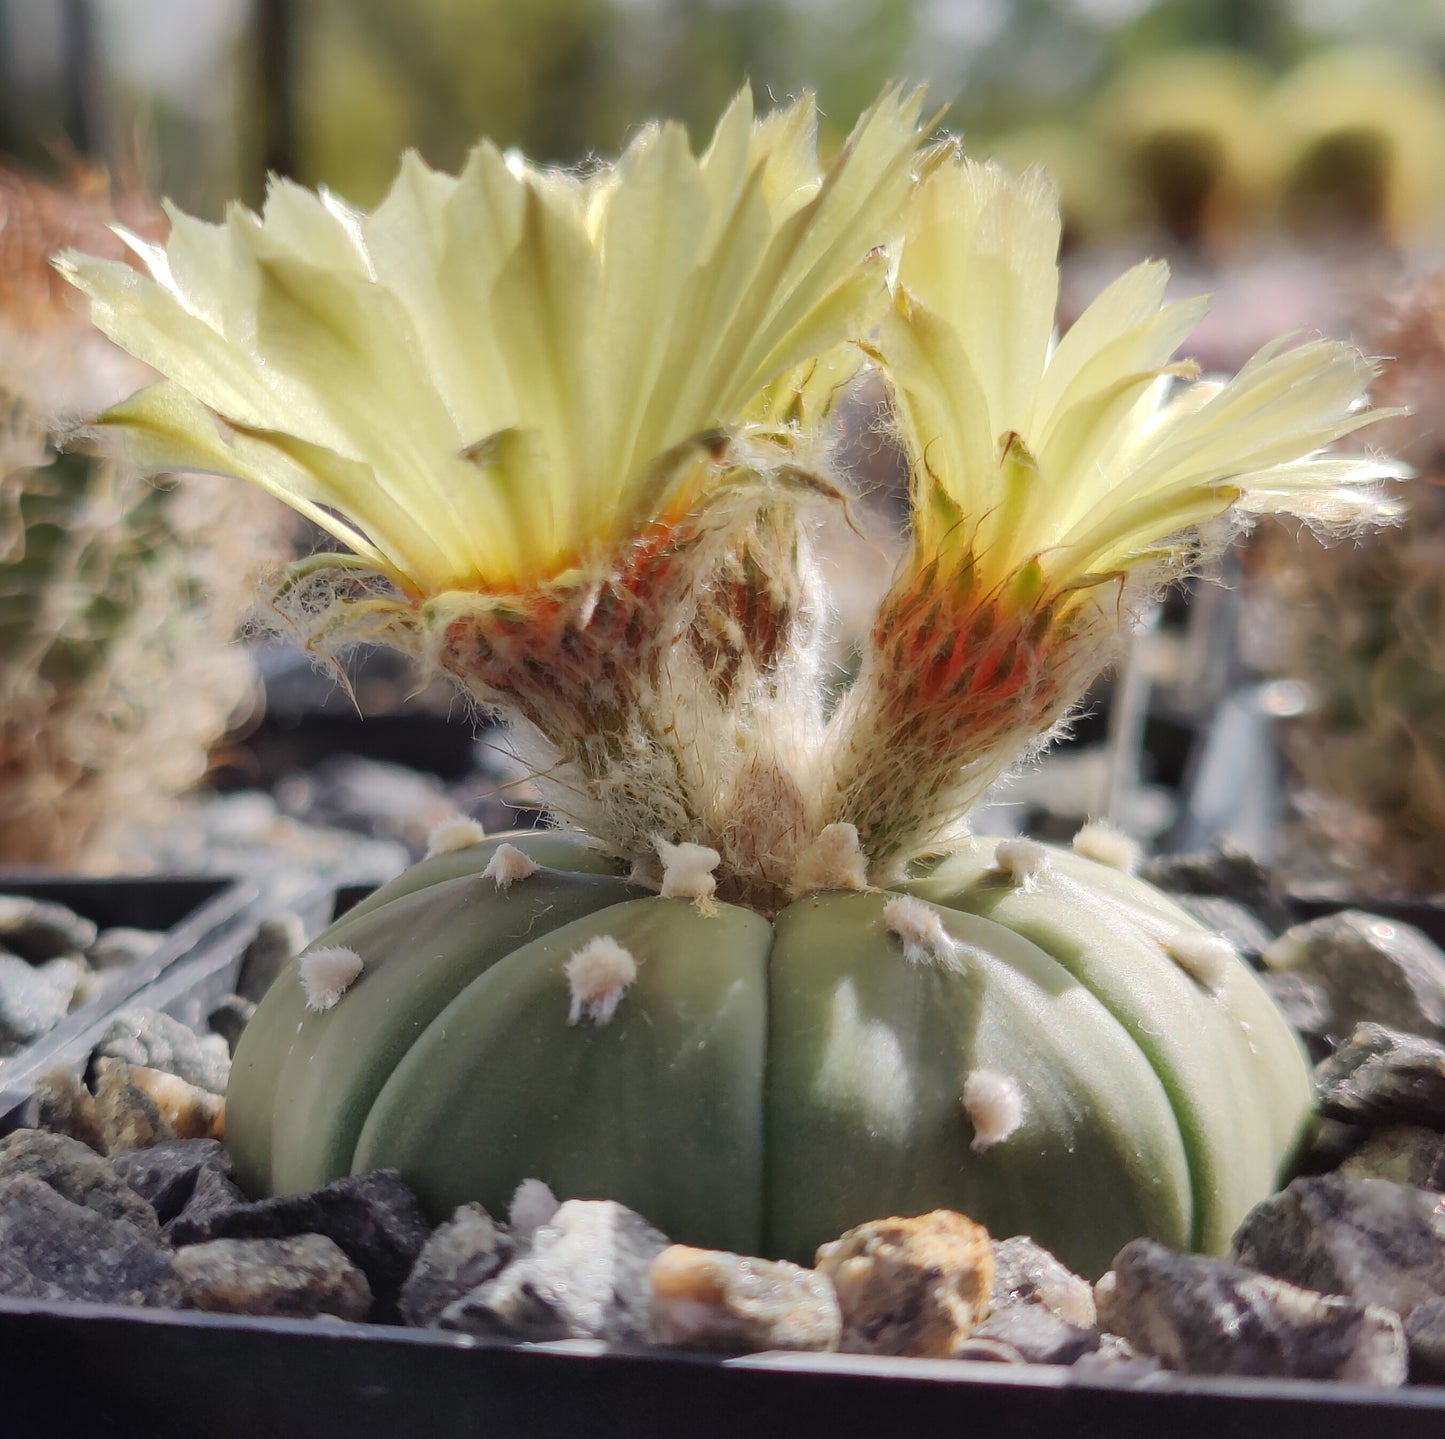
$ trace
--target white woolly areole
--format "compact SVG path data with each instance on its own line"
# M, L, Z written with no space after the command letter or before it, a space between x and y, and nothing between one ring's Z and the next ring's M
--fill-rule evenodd
M660 892L662 896L708 901L716 890L716 880L712 872L721 863L721 855L716 849L693 843L672 844L659 835L653 840L663 866L663 875Z
M1137 871L1142 855L1142 847L1132 838L1103 821L1092 821L1081 827L1072 839L1072 849L1081 856L1112 868L1131 874Z
M518 1238L530 1238L537 1229L550 1222L561 1204L548 1185L538 1178L525 1178L519 1183L511 1199L508 1212L508 1223Z
M1232 945L1222 936L1203 933L1196 934L1180 933L1165 941L1164 948L1171 959L1192 978L1212 993L1218 993L1226 987L1233 966L1238 956Z
M331 1009L363 971L364 964L360 955L350 948L336 946L316 949L301 956L299 963L299 976L309 1009L319 1012Z
M867 888L867 863L862 851L857 826L846 822L828 823L798 857L790 885L790 892L795 897L821 890L862 890Z
M961 1095L962 1105L975 1132L969 1148L976 1152L981 1152L1009 1138L1022 1124L1024 1109L1022 1093L1015 1080L996 1071L976 1070L966 1078Z
M476 820L466 816L454 816L441 822L431 829L427 838L426 857L449 853L472 847L484 841L486 837L485 828Z
M564 967L570 990L570 1005L568 1023L575 1025L584 1017L599 1026L607 1024L615 1013L624 994L636 978L637 964L632 955L614 938L604 935L595 937L571 956Z
M535 872L538 867L534 861L517 847L505 842L500 844L482 873L482 877L493 879L498 889L506 890L514 881L525 879Z
M1033 890L1050 869L1047 851L1044 845L1032 839L1019 837L999 840L995 852L995 866L1026 891Z
M959 968L958 944L947 931L937 910L926 902L913 896L895 896L886 903L883 910L884 923L889 930L902 941L905 959L914 964L934 963L947 968Z

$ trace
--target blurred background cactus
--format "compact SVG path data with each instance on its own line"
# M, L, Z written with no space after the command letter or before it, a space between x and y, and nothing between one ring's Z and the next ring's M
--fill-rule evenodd
M1370 306L1373 348L1389 360L1375 391L1382 402L1409 407L1410 412L1382 424L1374 438L1417 467L1400 523L1364 545L1324 548L1307 534L1271 535L1257 557L1252 580L1252 642L1262 665L1287 679L1281 736L1298 785L1294 841L1286 851L1297 882L1348 879L1359 892L1392 898L1445 892L1445 270L1386 302Z
M74 244L122 253L107 224L119 217L141 232L160 233L166 225L160 210L134 190L114 196L103 175L78 168L64 187L10 170L0 175L0 863L124 866L123 832L205 774L210 751L255 697L254 669L235 637L263 557L277 558L290 528L271 500L195 477L143 480L81 441L56 449L65 424L143 383L146 372L94 332L47 260L56 247Z

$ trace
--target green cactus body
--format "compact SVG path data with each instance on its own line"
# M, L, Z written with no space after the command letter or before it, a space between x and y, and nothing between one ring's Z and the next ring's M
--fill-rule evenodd
M795 901L771 921L746 908L659 897L627 883L577 837L541 834L511 839L541 866L504 890L484 874L499 841L428 859L340 920L312 946L353 948L365 967L331 1010L311 1012L295 969L279 979L241 1040L228 1102L228 1139L242 1182L254 1192L294 1192L358 1169L398 1166L437 1216L472 1198L502 1212L522 1178L541 1177L561 1196L619 1198L683 1242L809 1260L816 1245L863 1219L949 1205L1003 1233L1028 1232L1084 1272L1099 1273L1125 1241L1140 1234L1217 1250L1288 1159L1310 1107L1309 1078L1297 1043L1243 964L1232 959L1225 981L1206 989L1168 953L1174 939L1203 931L1144 883L1055 849L1039 874L1019 882L994 864L993 844L978 841L911 882L911 918L935 917L947 939L934 955L909 954L894 911L900 892L818 892ZM573 1014L568 961L604 935L635 959L635 977L605 1023ZM964 1101L980 1072L1004 1088L1003 1124Z

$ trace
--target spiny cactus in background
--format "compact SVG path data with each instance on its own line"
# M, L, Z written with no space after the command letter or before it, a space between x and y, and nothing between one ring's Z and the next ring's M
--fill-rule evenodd
M109 183L92 174L79 173L66 188L13 172L0 172L0 862L63 865L118 862L106 851L110 839L133 821L148 817L205 772L209 750L253 693L253 669L233 637L252 596L258 556L280 558L285 512L265 497L197 478L153 480L81 443L58 454L56 437L72 423L144 382L147 370L98 334L48 261L55 250L74 243L118 255L123 248L106 227L117 218L156 236L166 229L162 212L133 194L112 201Z
M1445 274L1443 270L1385 308L1388 317L1370 338L1372 347L1389 357L1378 385L1379 394L1409 410L1381 427L1380 437L1418 470L1398 525L1377 534L1369 545L1322 548L1305 536L1300 546L1278 535L1268 537L1252 580L1261 663L1274 672L1306 682L1309 697L1303 713L1282 726L1283 741L1299 783L1300 833L1289 854L1300 879L1345 878L1358 890L1377 895L1415 895L1445 891Z
M647 125L616 164L579 177L538 169L481 144L455 179L412 159L373 214L278 183L260 217L234 210L222 228L177 218L166 248L133 242L150 275L74 253L64 261L103 329L168 377L103 415L141 461L226 468L278 493L349 547L295 566L280 601L321 654L349 637L382 638L428 659L509 718L571 831L487 842L473 826L448 830L434 854L344 918L275 985L241 1041L228 1102L228 1141L252 1190L296 1189L356 1167L398 1164L436 1212L473 1197L497 1207L529 1175L565 1194L620 1197L683 1240L801 1257L852 1222L946 1204L1034 1237L1093 1273L1135 1232L1216 1249L1287 1163L1310 1104L1301 1048L1239 956L1130 874L1127 842L1092 831L1073 853L967 836L967 810L1058 721L1117 650L1137 608L1256 514L1283 510L1345 532L1372 519L1385 462L1317 452L1362 425L1370 364L1331 342L1269 347L1228 383L1204 382L1173 354L1203 312L1200 301L1165 303L1165 266L1130 269L1057 341L1059 210L1050 186L922 141L919 96L886 92L828 166L818 163L810 99L758 119L744 91L698 158L677 125ZM865 363L885 379L911 471L911 531L850 688L835 699L812 514L838 501L833 410Z

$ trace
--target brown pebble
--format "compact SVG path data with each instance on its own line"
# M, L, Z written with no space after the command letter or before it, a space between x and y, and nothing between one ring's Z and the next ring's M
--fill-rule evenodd
M818 1272L789 1263L673 1244L656 1256L651 1265L651 1341L672 1346L739 1353L773 1349L815 1351L837 1349L842 1319L832 1283Z
M220 1239L181 1248L174 1256L173 1267L182 1284L184 1307L222 1313L300 1317L313 1317L324 1314L360 1322L371 1308L372 1293L364 1276L334 1241L320 1234L305 1234L288 1238Z
M47 1071L37 1080L35 1092L36 1112L36 1127L75 1139L102 1156L108 1155L106 1140L96 1109L94 1098L79 1078L63 1065Z
M955 1211L939 1210L918 1217L881 1219L858 1226L818 1250L818 1270L834 1281L844 1322L841 1348L846 1352L949 1358L987 1313L994 1268L990 1236L985 1228Z
M104 1058L97 1061L97 1080L94 1099L97 1117L110 1154L149 1147L164 1140L177 1138L175 1131L164 1116L156 1100L137 1082L131 1065L124 1061Z
M224 1135L224 1099L165 1071L132 1065L131 1072L132 1081L154 1101L163 1119L180 1139L222 1139Z

